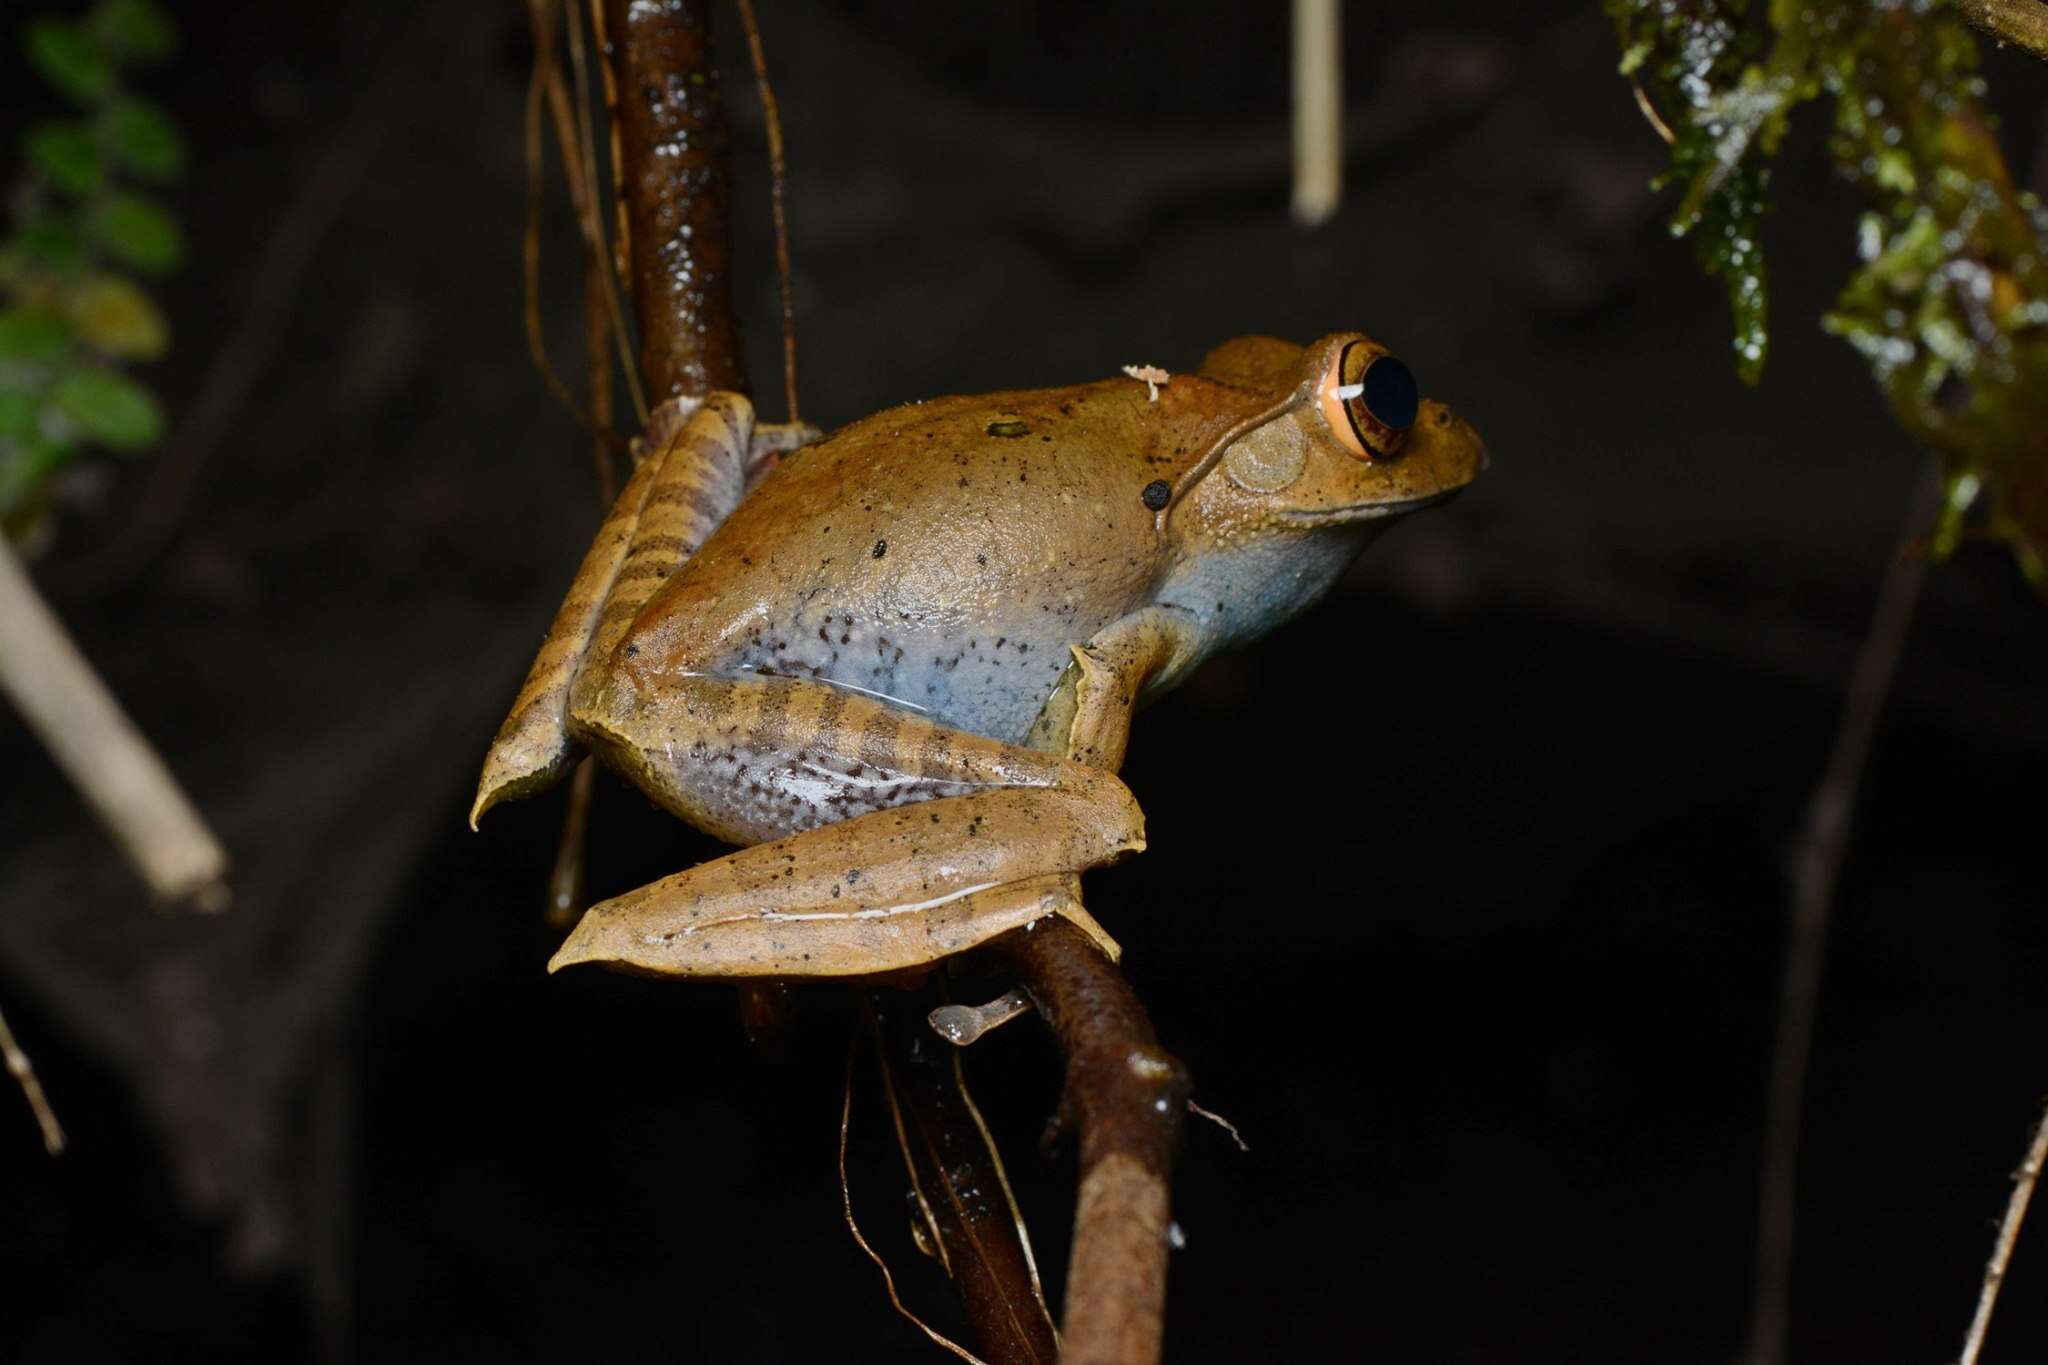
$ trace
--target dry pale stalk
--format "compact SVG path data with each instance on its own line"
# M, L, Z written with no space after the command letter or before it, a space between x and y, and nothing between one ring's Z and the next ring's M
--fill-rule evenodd
M51 1156L60 1155L66 1144L65 1134L44 1092L30 1059L17 1042L4 1016L0 1014L0 1062L15 1080L39 1126L46 1151Z
M1343 165L1341 20L1338 0L1295 0L1293 23L1294 130L1293 135L1294 186L1291 208L1295 220L1312 227L1328 221L1337 211L1341 198Z
M158 898L211 911L227 905L226 854L147 741L138 731L38 593L21 562L4 540L0 540L0 686L78 789Z
M2014 1187L2000 1225L1992 1256L1987 1266L1978 1302L1958 1365L1976 1365L2019 1233L2035 1189L2048 1158L2048 1112L2044 1112L2034 1129L2026 1155L2014 1178Z

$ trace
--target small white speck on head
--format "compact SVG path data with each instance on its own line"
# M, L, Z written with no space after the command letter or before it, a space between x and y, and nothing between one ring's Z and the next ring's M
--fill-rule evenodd
M1157 402L1158 398L1159 386L1168 383L1171 377L1169 372L1159 367L1150 365L1124 365L1121 370L1128 376L1145 383L1148 390L1148 402Z
M1186 1235L1177 1221L1170 1221L1167 1233L1168 1244L1171 1249L1177 1251L1185 1249L1187 1242Z
M1346 401L1360 397L1365 389L1362 381L1358 383L1339 386L1334 390L1334 394L1339 400Z

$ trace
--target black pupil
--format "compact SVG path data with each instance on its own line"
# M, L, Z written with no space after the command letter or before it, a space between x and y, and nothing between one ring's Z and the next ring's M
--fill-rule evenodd
M1398 431L1413 426L1419 407L1419 390L1412 372L1404 363L1392 356L1382 355L1371 362L1363 377L1363 401L1371 415L1386 426Z

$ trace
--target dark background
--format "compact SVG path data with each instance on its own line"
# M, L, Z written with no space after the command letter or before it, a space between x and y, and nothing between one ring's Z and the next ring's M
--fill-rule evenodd
M1784 155L1766 240L1775 272L1775 355L1758 391L1734 380L1724 305L1646 187L1659 162L1595 3L1347 6L1348 180L1343 213L1316 233L1289 225L1283 6L848 3L762 6L788 141L805 415L830 425L912 397L1099 377L1135 361L1184 368L1231 334L1372 331L1486 435L1495 469L1461 501L1390 536L1317 612L1197 678L1139 722L1126 776L1148 809L1152 851L1090 884L1162 1034L1252 1150L1191 1124L1177 1180L1169 1358L1730 1362L1744 1338L1764 1080L1785 919L1784 860L1918 470L1856 357L1815 325L1851 265L1856 192L1831 178L1813 110ZM190 266L162 291L177 340L153 379L184 425L162 453L84 478L39 578L237 856L237 910L209 923L159 917L14 717L0 713L0 994L75 1139L51 1164L14 1095L0 1091L0 1360L941 1360L889 1306L840 1221L834 1156L849 1017L843 991L805 991L789 1063L750 1053L727 990L543 971L542 894L561 798L509 807L472 836L461 820L478 761L596 518L585 442L527 364L520 321L521 113L528 50L522 7L365 1L344 6L180 5L185 55L145 85L185 126L193 163L173 198L191 236ZM1792 1344L1796 1361L1952 1360L2048 1067L2048 946L2039 845L2048 754L2048 615L1999 550L1973 547L1931 575L1879 743L1841 890L1808 1097ZM1028 1021L979 1044L969 1059L1055 1283L1071 1218L1072 1154L1039 1155L1057 1059ZM780 410L761 124L726 8L744 316L763 409ZM900 1166L865 1069L854 1088L852 1193L910 1299L943 1327L955 1317L939 1273L909 1246ZM715 851L620 785L598 794L591 889L609 895ZM1985 1360L2037 1360L2048 1346L2048 1231L2024 1236ZM1998 53L1987 64L2017 174L2048 180L2040 65ZM579 266L557 187L550 200L543 317L574 374ZM10 132L39 108L9 94Z

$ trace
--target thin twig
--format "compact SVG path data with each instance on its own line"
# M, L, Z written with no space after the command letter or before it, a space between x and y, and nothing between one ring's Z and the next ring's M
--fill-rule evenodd
M576 402L548 356L539 303L541 245L540 225L542 202L542 112L544 104L559 108L566 99L555 53L552 0L530 0L529 13L535 50L523 115L523 157L525 169L525 208L522 238L522 315L530 360L551 395L587 430L603 440L594 418ZM583 211L580 201L582 178L577 168L573 142L563 138L564 170L581 224ZM553 119L559 131L562 120L558 112Z
M1117 970L1081 931L1055 917L997 939L1055 1035L1067 1060L1063 1113L1071 1115L1081 1134L1080 1183L1063 1318L1063 1365L1149 1365L1160 1357L1170 1222L1168 1184L1190 1082L1182 1065L1160 1047L1144 1008Z
M608 319L626 371L627 389L642 427L646 425L649 409L644 388L630 362L631 351L625 318L604 238L603 217L599 209L597 162L591 116L592 98L583 38L582 11L572 3L565 10L576 92L574 126L580 152L581 184L578 199L586 247L603 293ZM592 9L592 23L601 23ZM607 101L608 116L612 105Z
M1676 135L1656 109L1638 75L1631 71L1628 77L1638 109L1652 128L1667 146L1676 145Z
M19 1045L4 1016L0 1013L0 1061L17 1082L38 1124L46 1151L52 1157L62 1154L66 1144L65 1134L48 1100L30 1059Z
M2048 4L2040 0L1957 0L1957 7L1971 24L1998 40L2019 47L2044 60L2048 60Z
M1795 1227L1797 1171L1802 1106L1834 896L1847 847L1853 814L1876 728L1898 664L1926 568L1924 557L1913 548L1933 516L1940 489L1938 468L1930 461L1916 485L1895 551L1881 586L1871 625L1858 656L1826 767L1810 796L1791 859L1793 913L1782 978L1759 1189L1756 1279L1751 1324L1750 1365L1779 1365L1784 1360L1789 1323L1789 1289Z
M793 424L801 422L797 389L793 291L785 200L786 163L778 108L767 71L766 58L753 0L738 0L764 116L771 167L772 213L775 234L782 328L787 421Z
M585 337L589 411L594 431L592 458L599 508L609 508L617 495L617 474L613 451L613 370L609 327L614 306L606 287L609 265L600 249L587 253L585 279ZM582 910L588 820L596 783L596 762L587 756L579 762L569 785L562 829L550 878L545 920L550 927L566 932Z
M868 1010L909 1176L935 1251L953 1283L982 1354L998 1365L1051 1365L1059 1352L1054 1326L1043 1299L1028 1238L999 1157L954 1065L959 1055L930 1032L917 1001L906 1001L894 992L869 991Z
M838 1172L841 1189L844 1220L855 1242L881 1273L888 1298L898 1313L913 1324L937 1345L973 1365L988 1365L979 1358L933 1329L902 1302L888 1265L862 1234L853 1211L847 1169L848 1138L850 1127L854 1054L850 1040L844 1083L838 1149Z
M614 430L615 373L613 352L608 342L613 329L622 324L613 276L600 238L589 245L585 273L585 345L588 406L596 437L592 445L593 474L600 510L608 510L618 493L617 440ZM630 368L630 351L620 350L620 362Z
M597 766L596 761L587 755L577 763L569 785L564 809L563 824L549 878L544 921L549 928L565 933L573 926L584 908L585 865L589 812L596 784Z
M1976 1365L2019 1233L2037 1183L2048 1160L2048 1110L2044 1112L2034 1129L2023 1163L2014 1174L2014 1187L2001 1221L1993 1253L1987 1266L1979 1298L1958 1365Z
M139 732L39 594L12 548L0 537L0 693L9 697L159 899L205 911L219 911L228 905L227 856L150 743Z

